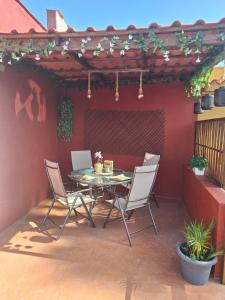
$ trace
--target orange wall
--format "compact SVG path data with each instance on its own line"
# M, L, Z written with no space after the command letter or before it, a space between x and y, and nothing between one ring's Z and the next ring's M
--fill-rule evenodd
M27 73L26 74L18 73L11 68L0 74L0 142L1 140L0 152L0 230L6 227L23 215L33 206L45 198L49 191L49 187L43 164L43 159L46 158L54 160L58 160L58 144L56 130L57 114L56 110L57 90L52 86L52 82L36 73L35 75ZM33 91L34 98L30 92Z
M72 141L67 144L61 143L60 148L60 162L65 175L71 170L70 150L84 149L84 131L85 127L84 118L85 111L88 109L111 110L117 110L130 111L164 109L166 121L165 128L166 135L164 153L161 160L159 174L156 185L156 189L157 193L163 196L173 197L181 199L182 193L182 165L187 162L193 152L193 136L194 132L193 113L193 103L188 102L184 92L182 83L171 83L169 84L156 84L144 86L144 90L145 96L143 100L137 100L137 86L128 86L120 87L120 99L118 103L114 101L114 89L103 89L93 90L93 95L91 100L86 99L86 91L80 92L74 89L68 90L67 94L72 96L74 104L74 133ZM140 165L143 160L143 156L132 156L108 153L103 153L105 159L109 158L114 160L115 164L119 167L128 170L133 170L135 165Z
M1 14L0 25L0 32L10 32L14 29L15 29L19 32L28 32L30 28L34 28L37 32L41 32L45 31L45 29L35 17L31 15L31 14L19 1L15 0L0 0L0 10Z
M214 216L216 222L216 226L214 234L214 240L217 250L220 250L224 248L225 224L225 191L211 183L206 176L195 176L191 169L185 166L184 171L184 183L183 188L184 201L186 208L191 218L199 221L203 221L208 224ZM222 259L223 258L219 257L219 264L216 265L215 272L215 277L221 277L222 269Z

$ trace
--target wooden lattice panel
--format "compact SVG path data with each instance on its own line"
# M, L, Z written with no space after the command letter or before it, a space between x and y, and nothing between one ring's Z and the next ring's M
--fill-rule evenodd
M163 152L165 135L165 118L163 110L145 111L133 111L135 112L119 111L89 110L86 112L85 129L85 145L87 149L91 149L93 151L101 151L106 153L125 154L139 156L143 156L144 152L149 152L157 154L162 154Z

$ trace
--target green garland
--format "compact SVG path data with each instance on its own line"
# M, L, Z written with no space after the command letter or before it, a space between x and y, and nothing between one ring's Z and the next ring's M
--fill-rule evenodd
M209 52L209 57L205 64L200 67L195 73L190 80L186 82L185 89L186 92L188 96L188 98L192 98L196 101L198 101L201 96L202 92L202 88L203 89L208 85L210 77L214 71L213 66L216 60L218 62L224 60L225 56L225 33L221 32L220 34L219 32L219 39L224 42L224 45L216 49L212 49L210 53Z
M194 35L188 35L182 30L181 32L175 33L179 45L179 49L184 52L185 56L186 56L192 53L193 52L197 54L199 54L202 52L203 48L203 38L204 36L202 32L198 32ZM204 46L205 48L207 47L205 46Z
M185 91L188 93L188 97L191 98L195 98L193 99L197 100L201 97L202 91L202 89L206 87L209 81L210 77L213 72L214 71L212 67L207 65L202 68L201 72L193 76L186 87Z
M50 40L45 43L42 47L43 48L34 50L34 42L31 38L31 40L29 40L25 43L21 44L19 40L15 40L11 41L7 40L0 40L0 63L7 63L10 65L13 63L17 63L23 57L34 53L36 55L35 58L36 60L40 60L40 56L43 55L47 56L51 54L52 53L55 46L55 42L54 40ZM3 67L1 71L5 71Z
M70 98L64 98L59 102L58 107L58 119L57 130L58 138L63 141L66 142L70 141L72 137L73 131L73 106L72 102Z
M195 34L189 35L183 31L175 33L178 43L179 49L187 56L192 53L197 55L196 63L200 63L200 55L204 49L212 48L209 54L209 58L206 63L204 63L187 83L185 89L190 97L197 99L201 96L202 89L207 85L212 69L212 62L214 58L220 56L222 61L224 58L224 50L222 54L217 52L217 47L213 48L212 46L203 45L203 32L198 32ZM122 39L118 36L112 36L111 38L105 37L100 38L99 41L95 41L96 47L93 51L93 56L98 56L102 53L112 54L116 50L120 51L120 55L125 55L127 51L131 49L132 45L135 45L140 51L147 52L151 49L153 54L157 51L161 52L165 61L170 60L169 55L169 51L165 46L165 41L160 39L154 29L149 29L148 33L140 34L129 34L127 39ZM24 43L22 43L18 40L10 40L4 39L0 41L0 71L4 71L5 65L15 63L20 67L27 64L26 59L26 54L35 54L35 59L40 60L42 56L49 56L54 50L56 43L54 39L43 42L41 46L31 39ZM82 57L88 48L88 44L92 41L92 37L82 38L80 45L80 49L77 53L78 57ZM44 73L57 81L60 85L64 84L63 79L40 67L36 66L29 66L32 70L37 71L43 70ZM70 39L66 40L63 40L60 44L62 54L66 54L69 49L70 43ZM157 79L157 81L164 82L169 82L172 80L176 80L179 78L173 76L165 76L165 77ZM225 32L218 32L218 39L225 43ZM119 82L123 84L136 84L136 80L126 80L126 79ZM152 78L144 78L143 83L146 84L155 82L156 79ZM94 87L102 87L107 85L95 80L93 84ZM81 81L77 81L76 86L86 87L86 82ZM180 80L187 80L185 74L180 74ZM106 87L113 86L113 82L109 82ZM21 64L19 62L22 57L24 57Z
M112 54L115 50L119 50L121 55L125 55L126 51L127 51L131 48L132 44L136 45L139 50L144 52L148 52L151 44L153 45L153 52L154 54L157 50L161 51L165 58L167 61L169 51L165 48L164 41L159 39L154 29L149 29L148 34L129 34L127 39L120 39L120 37L115 35L111 39L107 37L103 37L96 42L96 48L93 52L93 56L100 56L101 53ZM87 50L88 43L92 41L91 37L81 39L80 50L78 53L78 57L82 57Z

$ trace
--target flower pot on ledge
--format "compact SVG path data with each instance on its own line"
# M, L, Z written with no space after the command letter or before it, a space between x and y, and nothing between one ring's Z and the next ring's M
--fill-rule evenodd
M180 258L181 264L180 262L181 268L181 272L184 279L188 282L195 285L203 285L207 283L208 282L212 266L214 266L217 262L218 260L216 256L212 259L208 261L202 261L194 260L182 253L181 248L182 243L178 243L176 247L177 253Z
M195 167L192 169L195 174L195 175L199 176L203 176L205 171L205 168L204 168L201 170L198 168Z

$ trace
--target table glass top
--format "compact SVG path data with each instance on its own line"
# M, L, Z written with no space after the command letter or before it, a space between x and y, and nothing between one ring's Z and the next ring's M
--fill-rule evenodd
M131 182L133 176L133 172L126 172L122 170L116 169L112 170L114 171L110 173L96 173L94 169L92 168L88 168L90 169L83 169L75 171L73 171L68 175L71 179L80 183L86 184L94 186L115 185L117 185L123 183L127 183Z

